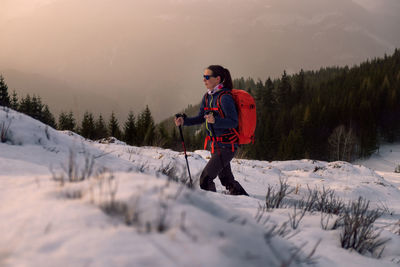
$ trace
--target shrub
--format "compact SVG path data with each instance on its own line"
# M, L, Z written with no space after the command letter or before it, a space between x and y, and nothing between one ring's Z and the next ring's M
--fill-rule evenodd
M342 213L343 210L345 206L344 202L335 195L335 191L330 189L325 189L325 187L323 187L322 193L320 190L319 192L316 204L316 210L319 211L330 214L334 214L338 215L338 214Z
M70 149L68 159L66 165L61 165L63 173L56 174L52 169L51 171L53 175L53 180L60 182L61 185L64 185L65 182L78 182L83 181L89 178L93 173L95 157L84 150L83 152L84 156L84 165L80 168L77 158L75 149Z
M293 230L296 230L298 227L300 222L303 218L305 216L306 210L304 209L299 212L298 213L297 208L298 207L294 206L294 212L292 216L289 212L289 221L291 226Z
M267 210L268 210L281 207L283 203L283 200L286 196L294 191L294 188L290 189L286 179L282 179L281 176L279 179L280 185L278 190L276 192L273 187L269 185L267 190L266 201L266 206Z
M341 199L336 196L335 191L328 188L323 187L322 192L316 188L312 190L308 187L308 194L306 198L301 199L298 203L298 207L307 211L311 212L318 211L330 214L334 214L337 215L342 213L344 209L345 205Z
M295 204L296 205L301 209L311 212L314 211L315 207L318 197L318 191L316 187L314 190L312 190L310 189L308 185L307 184L308 192L308 193L306 197L304 197Z
M394 214L394 210L390 209L387 203L385 203L381 201L380 200L380 204L378 204L378 210L380 210L382 214L387 214L392 216Z
M358 201L350 203L342 216L343 226L342 232L340 236L341 246L346 249L353 249L362 254L369 252L373 255L379 258L384 248L384 246L378 254L376 254L377 250L385 244L389 239L379 239L380 233L373 230L373 224L377 218L378 218L383 214L378 209L374 210L369 210L369 202L361 197L359 197Z
M342 223L341 217L336 216L332 214L328 214L321 212L321 221L320 219L321 228L324 230L334 230L338 228L339 226L343 226ZM335 216L336 218L333 223L331 223L331 219L334 218Z
M303 249L307 242L304 243L300 246L296 246L289 249L287 253L283 253L275 248L272 244L272 236L265 235L264 238L267 244L271 250L276 256L280 261L279 266L285 267L289 267L293 263L300 266L307 265L314 265L317 263L317 259L314 255L318 246L320 245L321 239L316 243L311 252L305 255Z
M8 141L9 141L9 128L11 124L11 120L8 120L7 123L4 120L0 125L0 142L4 143Z

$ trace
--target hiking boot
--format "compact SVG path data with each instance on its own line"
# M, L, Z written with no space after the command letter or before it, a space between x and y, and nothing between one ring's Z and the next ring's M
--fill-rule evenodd
M235 180L232 184L226 187L229 192L230 195L244 195L249 196L248 194L240 184L236 181Z
M204 179L200 179L200 188L204 190L216 192L216 188L215 184L212 180L207 177L202 178Z

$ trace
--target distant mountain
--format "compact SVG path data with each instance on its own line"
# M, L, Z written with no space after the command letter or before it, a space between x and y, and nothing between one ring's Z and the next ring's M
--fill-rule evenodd
M392 53L396 47L400 47L400 36L397 29L400 24L400 2L396 0L304 0L300 1L284 0L256 0L250 1L234 0L202 1L156 0L142 1L106 0L68 1L22 0L14 1L6 0L0 14L0 32L2 39L0 46L0 69L15 69L27 73L37 73L53 79L67 80L70 87L76 90L99 94L115 100L122 113L126 114L130 108L137 112L148 103L157 120L165 118L178 109L198 102L204 90L201 76L203 69L210 64L222 64L230 69L234 77L249 76L265 79L269 76L277 77L285 70L289 73L296 73L302 68L306 70L317 69L321 66L339 66L356 64L370 58ZM114 105L104 105L104 101L92 95L93 106L101 106L96 112L110 112ZM56 102L57 107L64 102Z
M26 94L40 96L45 104L48 104L52 112L58 120L58 114L62 111L74 111L75 115L79 121L86 110L92 111L96 114L100 113L103 109L104 106L113 107L115 111L120 111L117 101L106 96L85 91L69 86L68 82L36 74L31 74L9 69L1 71L0 72L5 78L9 88L9 94L11 95L14 89L17 93L20 99L22 95L24 98ZM108 119L108 113L104 112L105 118ZM126 119L124 115L123 119Z

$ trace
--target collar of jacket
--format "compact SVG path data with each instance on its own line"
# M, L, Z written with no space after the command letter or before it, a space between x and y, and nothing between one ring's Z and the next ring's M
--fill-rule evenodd
M223 87L224 87L222 83L218 84L213 90L208 90L208 93L209 95L213 95L219 91L223 89Z

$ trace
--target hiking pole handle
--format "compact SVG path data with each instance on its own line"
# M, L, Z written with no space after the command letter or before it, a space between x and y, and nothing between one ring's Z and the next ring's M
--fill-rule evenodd
M178 119L182 118L181 120L181 124L178 125L183 125L184 123L184 121L186 118L187 117L186 114L182 113L178 113L176 114L175 115L175 120L176 126L178 126L177 121Z
M179 129L180 135L182 142L182 144L184 149L185 157L186 155L186 149L184 141L183 130L182 132L182 127L183 126L179 125ZM176 115L175 113L175 118L180 118L181 116L184 120L186 117L187 116L183 113L177 113Z

